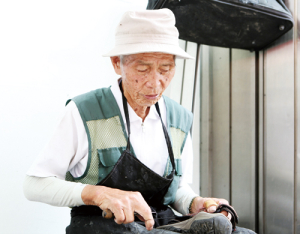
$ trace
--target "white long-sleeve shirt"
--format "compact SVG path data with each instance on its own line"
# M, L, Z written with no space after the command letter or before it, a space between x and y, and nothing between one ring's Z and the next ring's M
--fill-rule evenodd
M68 170L75 178L83 175L87 166L88 156L88 141L86 132L78 110L74 102L70 102L65 108L65 112L58 125L51 139L29 170L24 185L24 192L27 198L31 200L39 201L58 206L76 206L84 204L81 198L81 193L85 185L78 183L63 181ZM131 143L138 159L151 169L157 173L163 175L168 156L167 148L159 117L154 106L151 106L149 113L144 121L136 114L132 108L128 105L131 130ZM187 184L192 182L192 163L193 159L192 146L190 135L188 135L182 154L182 162L183 174L181 178L179 189L176 195L176 200L174 206L178 211L184 214L188 213L188 206L190 202L196 195ZM111 87L112 92L120 109L124 122L126 122L122 102L122 96L117 81ZM163 98L159 100L162 119L165 125L167 121L166 114L166 107Z

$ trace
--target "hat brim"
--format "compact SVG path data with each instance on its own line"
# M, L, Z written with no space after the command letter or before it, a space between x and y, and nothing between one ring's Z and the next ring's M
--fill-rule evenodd
M124 55L134 54L145 53L158 52L175 55L177 57L175 58L184 59L194 59L193 57L188 54L182 49L178 46L166 44L157 44L143 43L140 43L136 44L130 44L118 45L110 51L102 56L106 57L110 57Z

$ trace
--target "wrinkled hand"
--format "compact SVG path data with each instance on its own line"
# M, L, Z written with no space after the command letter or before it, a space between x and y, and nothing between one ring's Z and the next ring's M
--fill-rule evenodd
M108 187L103 186L99 186L87 185L83 190L81 195L83 202L87 205L94 205L100 207L103 211L108 209L115 215L115 222L118 224L125 224L130 223L134 221L134 212L139 213L138 218L145 223L147 230L152 230L153 228L154 222L150 207L148 205L140 193L138 192L125 191L117 189L113 189Z
M202 211L208 212L205 208L204 203L206 202L204 201L212 200L216 201L219 205L222 204L224 204L229 205L228 201L224 199L214 198L204 198L199 196L195 198L191 206L191 210L192 214L196 214ZM231 214L225 211L222 211L221 213L226 216L230 221L231 219Z

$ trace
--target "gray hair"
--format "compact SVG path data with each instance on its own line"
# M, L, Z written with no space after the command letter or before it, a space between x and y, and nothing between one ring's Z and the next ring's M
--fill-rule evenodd
M120 60L120 62L123 66L125 60L128 55L121 55L119 56Z

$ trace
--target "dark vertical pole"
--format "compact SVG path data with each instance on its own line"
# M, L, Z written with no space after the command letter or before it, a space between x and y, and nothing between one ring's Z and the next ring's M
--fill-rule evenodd
M192 113L194 113L194 108L196 96L197 79L199 75L199 73L198 75L200 68L199 70L200 65L199 67L200 55L200 44L197 44L197 48L196 63L195 70L194 85L193 93L192 108Z
M180 104L182 104L183 94L183 90L185 75L186 61L185 59L184 61L183 70L182 85L181 89ZM187 46L188 42L186 41L185 47L185 51L187 51Z
M229 169L230 173L229 178L229 183L230 193L229 195L230 199L229 203L232 204L232 49L229 49L229 77L230 75L229 82L229 122L230 126L229 139L229 160L230 160L229 164L230 168Z
M194 114L195 105L196 101L196 97L197 83L197 78L198 78L200 74L199 75L200 69L199 70L200 64L199 65L200 60L200 44L197 44L197 49L195 70L194 81L193 91L192 108L192 113ZM191 128L190 133L192 137L193 128Z
M260 124L259 119L259 91L259 51L255 51L255 231L258 232L259 228L259 165L259 141L260 143L259 128Z
M298 42L299 28L298 16L299 18L298 0L295 0L294 3L294 234L300 233L299 208L298 210L299 203L298 205L299 199L298 201L299 192L298 187L299 189L298 182L299 184L298 178L299 180L298 172L299 174L298 168L299 170L298 163L299 165L298 154L298 71Z

